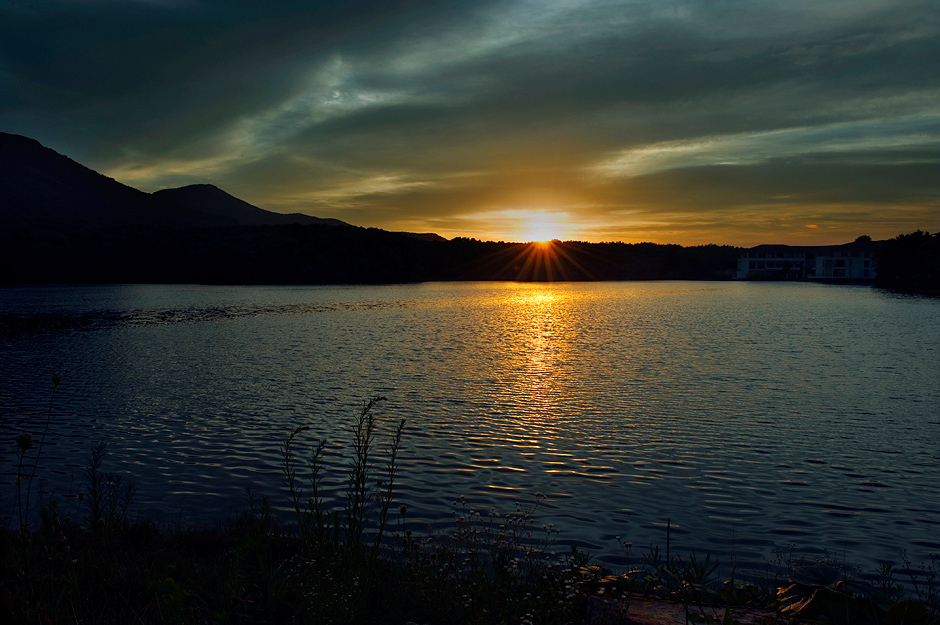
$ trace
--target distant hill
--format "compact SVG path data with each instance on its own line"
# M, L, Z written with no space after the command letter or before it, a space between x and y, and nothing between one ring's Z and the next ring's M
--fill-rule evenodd
M143 226L176 228L183 227L215 227L239 225L286 225L290 224L348 226L345 222L335 219L325 219L296 213L285 215L261 209L235 197L212 185L200 184L159 191L149 194L118 182L41 145L38 141L19 135L0 133L0 226L27 232L50 232Z
M348 226L346 222L336 219L314 217L299 213L283 214L267 211L235 197L211 184L196 184L178 188L166 189L155 192L151 195L163 202L192 211L196 211L221 219L224 225L281 225L290 224Z
M77 228L90 230L109 227L168 225L184 227L216 226L217 220L204 213L164 203L148 194L118 182L78 163L26 137L0 132L0 227L29 232L48 232L71 231Z
M446 242L447 239L435 233L421 233L399 232L395 232L395 234L400 234L416 239L425 241L429 241Z

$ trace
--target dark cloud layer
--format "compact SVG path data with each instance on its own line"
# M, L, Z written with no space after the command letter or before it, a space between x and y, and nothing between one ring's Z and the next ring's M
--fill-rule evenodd
M933 0L747 1L337 2L154 0L41 0L0 3L0 129L27 135L129 184L148 190L208 181L265 208L334 217L362 225L501 239L523 238L541 211L564 238L692 243L837 242L865 233L879 238L940 224L940 11Z

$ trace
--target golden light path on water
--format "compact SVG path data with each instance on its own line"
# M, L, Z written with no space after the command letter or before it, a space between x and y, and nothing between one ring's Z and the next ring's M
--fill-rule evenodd
M556 374L558 364L570 358L572 334L563 327L571 320L567 309L575 304L578 294L546 285L526 285L513 302L520 325L519 337L524 337L519 351L527 356L527 372L522 387L527 400L519 424L519 456L534 456L538 450L546 458L542 461L546 474L565 475L577 475L582 472L572 467L584 461L557 445L563 435L557 427L557 407L561 404L560 389Z
M513 333L518 339L518 343L505 346L512 352L526 355L526 372L521 390L525 398L525 409L517 423L515 437L507 441L518 449L521 457L534 455L535 451L550 448L557 434L551 424L550 409L555 402L555 386L551 377L555 362L566 347L563 337L557 335L555 316L558 312L559 300L565 297L553 289L533 287L520 290L511 305L517 325Z
M521 405L521 409L508 427L500 433L488 431L484 439L477 442L485 449L493 444L493 434L497 434L500 447L511 449L519 460L527 460L541 452L552 451L553 441L558 436L551 413L552 407L556 404L556 386L552 375L554 366L566 348L564 337L558 333L558 318L566 295L551 287L519 284L507 297L501 308L504 312L501 320L505 328L505 341L495 346L492 354L496 371L514 370L521 372L519 384L504 384L496 386L505 392L494 395L493 400L504 405ZM507 463L506 458L488 457L472 458L467 470L472 471L482 468L490 468L500 471L527 471L523 463ZM495 490L506 490L507 486L491 482L488 487Z
M487 390L486 403L494 407L492 418L477 426L469 438L477 452L462 470L478 477L482 474L493 476L485 486L494 491L522 494L518 487L507 482L502 472L532 473L535 467L542 467L545 474L560 478L590 475L595 478L614 470L590 457L591 424L584 423L584 430L565 413L563 406L572 401L570 378L583 354L583 346L573 345L583 333L578 327L579 309L584 307L592 294L554 284L511 284L499 302L501 337L494 336L481 329L491 363L489 370L496 382ZM590 452L582 457L572 449L572 436L581 438Z

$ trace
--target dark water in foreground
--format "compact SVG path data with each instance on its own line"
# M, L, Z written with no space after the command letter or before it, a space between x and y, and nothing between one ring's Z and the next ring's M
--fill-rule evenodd
M109 469L127 473L139 484L134 511L188 524L216 523L244 507L246 485L286 510L279 449L293 425L306 424L335 443L327 486L342 488L345 433L363 400L376 393L389 397L378 412L387 423L407 418L398 499L408 506L407 525L419 531L453 525L454 501L463 496L476 510L509 510L545 494L535 525L554 524L560 544L575 543L609 563L619 562L618 535L634 543L637 556L651 543L664 545L666 520L671 519L673 552L708 551L727 563L734 554L740 568L756 567L787 544L814 558L827 549L838 561L873 568L878 559L897 560L902 548L915 562L940 551L940 300L895 296L872 289L801 284L659 282L567 284L447 283L396 286L294 287L107 286L0 289L0 387L6 424L1 505L6 516L12 508L13 437L23 429L43 430L53 371L62 371L40 473L42 490L70 496L81 489L81 471L94 440L110 441Z

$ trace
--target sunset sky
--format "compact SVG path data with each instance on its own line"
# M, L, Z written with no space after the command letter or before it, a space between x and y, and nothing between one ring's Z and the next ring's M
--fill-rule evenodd
M940 4L935 0L450 1L122 0L0 0L0 131L27 135L94 169L145 191L208 182L265 209L338 218L356 225L500 240L562 239L693 244L840 244L865 234L877 239L917 230L940 230Z

